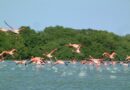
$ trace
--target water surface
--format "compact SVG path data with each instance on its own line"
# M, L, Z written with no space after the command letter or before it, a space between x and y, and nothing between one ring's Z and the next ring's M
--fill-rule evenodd
M91 65L82 65L78 63L79 64L69 64L68 66L62 65L58 65L52 66L51 64L41 65L37 65L31 64L26 66L24 65L16 65L15 63L8 61L6 62L1 62L0 65L0 90L130 90L130 67L126 67L119 64L118 64L114 66L107 66L101 65L100 67L96 68L95 66Z

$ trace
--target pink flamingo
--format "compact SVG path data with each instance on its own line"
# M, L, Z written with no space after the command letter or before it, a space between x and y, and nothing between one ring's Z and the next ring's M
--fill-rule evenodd
M6 51L6 54L13 56L14 56L14 51L15 53L16 49L11 49L13 50Z
M68 46L74 48L76 50L71 50L74 52L80 54L81 52L80 48L81 50L81 44L72 44L70 43L64 46Z
M31 57L31 62L37 64L41 64L39 65L44 64L46 63L42 60L44 58L38 57Z
M87 64L87 61L85 60L83 60L79 63L83 64Z
M4 52L0 53L0 59L4 59L5 56L8 55L14 56L14 51L15 53L16 49L14 49L7 51L2 51Z
M103 63L103 59L101 58L95 58L91 56L88 56L91 58L89 60L94 63L98 66L102 63Z
M65 62L62 60L58 60L55 56L56 62L55 61L53 65L59 64L63 64L61 65L65 64L66 66L71 62L67 61L69 62Z
M113 60L117 54L114 52L111 53L111 54L107 52L104 52L103 55L104 56L110 59L111 60Z
M62 60L56 60L58 61L54 62L54 65L59 64L64 64L66 63Z
M47 54L42 54L45 56L50 59L54 56L51 55L58 49L56 48L54 49L49 53Z

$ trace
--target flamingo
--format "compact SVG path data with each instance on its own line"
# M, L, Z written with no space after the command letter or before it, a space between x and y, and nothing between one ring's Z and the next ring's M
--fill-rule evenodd
M79 46L74 52L80 54L81 53L80 48Z
M46 63L42 60L44 58L38 57L31 57L31 62L30 60L31 63L40 64L41 65Z
M103 59L101 58L95 58L91 56L88 56L91 58L89 60L94 63L98 66L102 63L103 63Z
M59 64L64 64L66 63L62 60L56 60L58 61L54 62L54 65Z
M61 65L65 64L67 66L70 62L69 61L65 62L62 60L58 60L55 56L56 62L55 61L53 65L59 64L63 64Z
M17 50L15 49L11 49L13 50L6 51L6 54L8 54L12 56L13 56L15 51Z
M85 60L80 61L81 64L87 64L87 61Z
M76 50L71 50L74 52L80 54L81 53L80 48L81 48L81 44L72 44L70 43L64 46L68 46L74 48Z
M56 56L55 58L56 62L55 60L54 65L59 64L64 64L66 63L62 60L58 60Z
M50 53L46 54L42 54L44 55L48 58L50 59L54 56L51 55L58 49L57 48L53 49Z
M117 54L113 51L111 54L107 52L104 52L103 55L104 56L110 59L111 60L113 60Z
M93 58L95 59L90 59L90 61L94 62L96 64L100 64L103 60L104 59L99 59Z
M4 59L5 56L8 55L14 56L14 51L15 53L16 49L11 49L13 50L4 51L1 53L0 54L0 59Z

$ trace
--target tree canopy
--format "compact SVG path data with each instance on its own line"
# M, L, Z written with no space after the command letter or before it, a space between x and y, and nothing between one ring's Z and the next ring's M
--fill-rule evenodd
M54 55L57 58L66 60L67 59L76 58L80 60L83 59L88 58L89 55L91 55L98 58L99 57L101 57L103 52L108 51L108 52L115 51L118 55L118 57L122 60L127 56L125 55L130 55L130 35L120 36L115 34L111 32L108 32L104 30L85 29L78 29L66 28L62 26L48 27L46 27L43 31L39 31L39 32L27 26L23 26L19 28L20 32L21 33L17 34L10 32L4 32L0 30L0 53L4 50L8 50L13 48L17 49L17 54L16 52L15 57L6 57L10 59L24 59L29 58L32 56L44 56L41 54L49 52L53 49L55 48L59 48L58 49ZM72 49L65 46L65 44L69 44L67 43L77 43L82 45L81 50L81 54L79 54L72 52Z

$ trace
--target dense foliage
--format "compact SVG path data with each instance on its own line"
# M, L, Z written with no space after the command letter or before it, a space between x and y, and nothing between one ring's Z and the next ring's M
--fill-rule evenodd
M13 48L15 48L17 49L17 53L15 53L15 57L11 57L9 56L5 58L9 59L7 58L20 59L24 59L29 58L32 56L39 56L43 57L43 55L41 54L49 52L53 49L55 48L59 48L58 49L54 55L55 56L58 58L63 59L67 59L76 58L81 60L82 59L88 58L89 55L91 55L97 58L101 57L103 52L108 51L108 52L115 51L120 59L121 60L122 60L127 56L125 55L130 55L130 35L120 36L113 33L101 30L85 29L80 30L69 28L65 28L61 26L49 27L45 28L43 31L37 32L29 27L25 26L23 26L20 28L20 34L16 34L11 32L4 32L0 31L0 53L4 50L9 50ZM72 52L72 49L65 46L65 44L69 44L67 43L78 43L82 44L82 49L81 47L82 54L79 54Z

